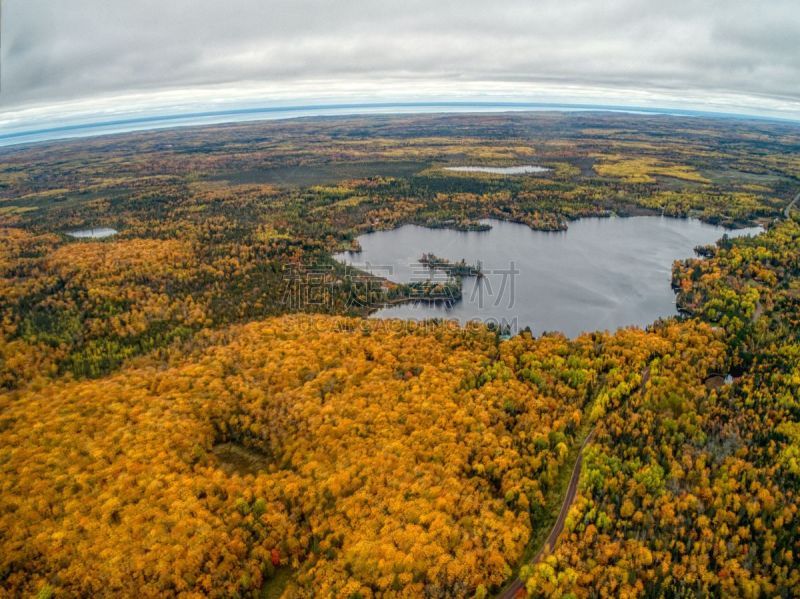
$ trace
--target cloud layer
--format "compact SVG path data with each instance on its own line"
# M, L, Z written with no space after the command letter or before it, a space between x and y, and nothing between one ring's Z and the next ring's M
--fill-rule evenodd
M3 8L1 116L41 115L72 110L122 110L126 101L140 107L203 106L216 102L257 101L336 95L359 100L387 96L406 98L424 92L427 98L479 94L548 101L574 95L577 101L625 102L629 98L644 98L647 104L688 102L694 107L732 106L742 112L784 115L800 119L800 52L797 48L800 6L796 0L745 1L557 0L456 1L386 0L136 0L5 0Z

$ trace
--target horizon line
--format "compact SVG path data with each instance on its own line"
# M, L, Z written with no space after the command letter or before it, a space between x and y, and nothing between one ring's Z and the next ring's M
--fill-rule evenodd
M349 116L385 114L404 114L403 109L445 108L507 109L523 112L527 109L540 111L550 109L554 112L609 112L654 115L696 117L764 121L800 125L800 118L719 111L709 111L693 109L586 103L491 101L433 101L364 102L270 106L163 114L78 123L0 133L0 148L57 141L66 141L86 137L91 137L196 126L208 126L232 123L255 122L267 119L223 120L212 123L183 123L192 120L212 118L253 116L289 113L271 120L279 120L308 117ZM97 131L104 128L134 126L130 129L117 131ZM426 112L422 111L416 114L447 114L447 110ZM397 109L397 112L371 113L370 110L386 110ZM314 111L318 113L299 116L291 116L295 113ZM21 139L19 138L46 136L39 139ZM324 114L328 111L342 111L337 114ZM76 135L58 135L74 131Z

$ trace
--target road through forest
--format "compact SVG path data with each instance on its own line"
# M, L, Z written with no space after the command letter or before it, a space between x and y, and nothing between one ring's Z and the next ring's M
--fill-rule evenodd
M584 441L579 451L572 473L568 488L557 519L551 531L544 544L534 557L527 563L532 564L538 563L542 558L548 552L554 547L557 540L563 530L568 513L576 497L581 470L584 449L591 440L595 432L593 429ZM518 593L524 589L524 583L517 577L514 581L507 586L498 596L499 599L513 599Z
M583 443L579 451L565 497L558 517L551 531L544 544L533 558L529 561L528 565L536 564L548 553L553 549L558 538L563 530L567 515L574 501L577 492L578 482L580 477L584 448L591 440L596 431L592 430ZM498 594L498 599L513 599L525 590L523 583L518 576ZM789 220L791 210L796 207L800 199L800 192L798 192L784 209L784 217ZM643 391L650 374L650 370L647 366L643 371L639 390ZM760 303L755 310L754 321L760 316L761 308Z
M796 206L797 203L800 199L800 192L798 192L784 210L784 215L786 219L789 219L791 209Z
M576 497L581 470L584 449L593 439L596 429L592 429L583 442L578 453L567 490L561 508L559 515L544 544L536 554L527 564L532 565L537 563L554 548L557 540L563 530L568 513ZM514 599L520 592L524 592L524 583L517 577L497 595L497 599ZM648 365L642 370L639 386L639 392L644 392L646 385L650 378L650 366Z

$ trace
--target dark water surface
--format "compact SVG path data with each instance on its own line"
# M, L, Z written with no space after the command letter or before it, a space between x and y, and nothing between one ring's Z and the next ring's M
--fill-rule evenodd
M453 305L420 303L388 306L375 313L373 317L413 319L442 318L507 323L517 330L529 325L536 335L557 329L570 336L593 330L612 330L629 325L644 326L659 318L676 314L675 297L670 285L672 261L693 256L694 247L712 243L727 233L729 237L760 233L760 228L729 230L692 219L644 216L625 218L585 218L570 223L568 232L535 232L525 225L491 220L492 229L484 232L464 232L407 225L391 231L380 231L359 237L363 252L339 254L337 259L397 282L408 282L428 278L432 274L417 261L426 252L454 261L463 259L472 264L481 262L484 278L464 277L463 299Z

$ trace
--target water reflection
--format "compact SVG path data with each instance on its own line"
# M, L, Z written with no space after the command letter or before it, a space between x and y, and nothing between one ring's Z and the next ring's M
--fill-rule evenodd
M729 230L692 219L644 216L627 218L586 218L570 223L568 232L535 232L525 225L491 220L492 229L484 232L465 232L408 225L391 231L380 231L358 237L363 252L339 254L336 259L398 282L412 282L427 270L417 261L425 251L452 260L464 259L469 263L480 262L485 276L463 278L463 299L455 304L426 302L386 306L373 315L378 318L453 318L463 322L475 319L511 323L517 330L529 325L536 334L557 329L572 337L584 331L619 328L628 325L644 326L659 318L676 314L675 299L671 286L671 267L674 260L692 257L695 246L713 243L727 232L730 237L761 232L759 228Z

